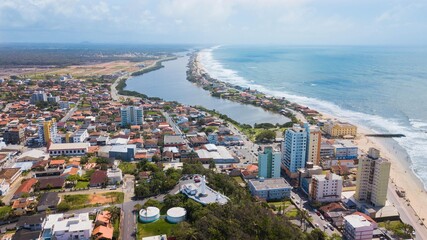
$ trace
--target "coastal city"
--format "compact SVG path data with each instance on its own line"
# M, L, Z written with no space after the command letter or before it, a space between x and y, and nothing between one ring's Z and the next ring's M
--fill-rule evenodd
M375 134L365 131L349 121L343 121L282 97L271 96L258 90L223 82L210 76L199 60L199 51L191 52L186 73L187 80L213 97L261 108L286 120L284 124L259 122L253 125L242 123L216 110L199 105L187 105L127 89L126 80L163 70L163 61L173 61L181 56L172 54L144 55L148 60L137 62L115 61L87 66L85 70L78 66L3 74L0 80L0 188L1 197L0 220L1 239L62 239L141 239L145 240L186 239L427 239L424 212L411 196L410 190L402 186L398 177L392 176L394 161L388 157L394 153L374 141L379 138L405 137L401 135Z

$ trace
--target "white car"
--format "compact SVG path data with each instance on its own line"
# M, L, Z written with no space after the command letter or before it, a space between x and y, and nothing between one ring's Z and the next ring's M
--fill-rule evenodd
M315 225L314 223L315 227L317 227L318 229L319 225L320 224L315 223Z

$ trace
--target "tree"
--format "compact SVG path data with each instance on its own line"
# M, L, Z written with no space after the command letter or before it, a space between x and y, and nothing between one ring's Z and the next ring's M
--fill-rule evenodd
M135 212L139 212L142 208L142 205L138 203L134 205L134 210Z
M268 130L264 130L260 132L256 135L256 141L259 142L270 142L274 140L276 135L274 131Z
M404 223L403 222L402 228L405 234L407 234L407 235L412 237L412 232L413 234L414 229L410 224Z
M216 169L216 165L215 161L211 160L209 164L209 169Z

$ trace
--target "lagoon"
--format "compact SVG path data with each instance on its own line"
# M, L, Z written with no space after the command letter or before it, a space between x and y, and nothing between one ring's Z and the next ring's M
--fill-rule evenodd
M131 78L127 80L125 90L136 91L147 95L151 97L158 97L168 101L177 101L184 104L193 106L200 105L206 108L219 111L221 113L227 115L238 122L252 125L255 123L278 123L282 124L290 121L289 119L279 114L266 111L261 108L249 105L245 105L228 100L212 97L209 92L193 84L186 79L186 71L189 60L189 56L184 56L175 60L163 62L164 68Z

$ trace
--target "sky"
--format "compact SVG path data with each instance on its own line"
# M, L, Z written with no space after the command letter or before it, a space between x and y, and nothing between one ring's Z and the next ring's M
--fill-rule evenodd
M202 44L278 44L301 45L425 45L427 41L427 0L270 0L0 0L0 42L28 42L69 43L87 42L102 43L179 43Z

